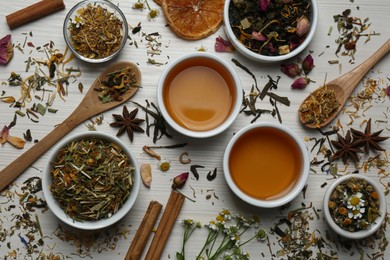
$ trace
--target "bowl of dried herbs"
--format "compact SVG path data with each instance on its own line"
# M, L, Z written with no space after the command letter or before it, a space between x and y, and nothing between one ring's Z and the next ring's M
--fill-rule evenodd
M365 175L357 174L350 174L338 178L327 190L324 197L324 212L325 218L330 227L338 234L349 239L363 239L375 233L381 226L386 216L386 205L385 194L379 185L371 178Z
M96 230L111 226L122 218L130 211L136 200L140 186L140 177L139 168L135 157L131 150L117 137L99 131L87 131L68 136L61 140L52 150L43 171L42 182L42 189L49 208L60 220L73 227L85 230Z
M123 48L127 39L128 31L128 25L125 16L118 6L109 1L101 0L84 0L76 5L70 10L65 19L63 28L63 32L66 44L76 57L84 61L92 63L101 63L110 60L118 55Z
M263 62L278 62L287 60L295 56L304 50L309 44L314 36L318 19L318 8L315 0L250 0L246 1L240 0L229 0L225 2L224 11L224 19L225 31L229 39L238 52L253 60Z

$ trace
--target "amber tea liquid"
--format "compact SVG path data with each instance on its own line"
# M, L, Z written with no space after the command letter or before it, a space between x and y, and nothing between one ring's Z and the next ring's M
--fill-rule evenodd
M236 142L232 148L229 161L229 169L233 180L242 191L253 198L265 200L270 200L275 199L290 191L298 179L302 168L302 156L299 148L292 138L282 131L268 127L260 127L262 128L253 129L241 136Z
M207 131L215 128L222 124L231 113L236 95L234 87L234 82L227 70L218 63L208 59L199 58L184 61L174 67L167 77L165 83L163 91L163 100L168 112L175 122L187 129L194 131Z

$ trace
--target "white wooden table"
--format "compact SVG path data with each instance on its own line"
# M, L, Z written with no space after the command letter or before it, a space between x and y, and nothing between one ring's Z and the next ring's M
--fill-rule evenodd
M165 205L171 190L171 181L174 176L189 170L189 166L179 163L179 155L186 150L193 163L205 166L200 172L200 179L190 178L182 192L195 199L195 203L186 200L178 219L192 218L206 224L225 208L244 215L257 214L261 220L261 227L269 232L279 217L286 217L289 211L299 208L303 204L321 210L324 192L332 181L332 176L321 171L319 166L314 167L309 177L305 198L302 193L293 201L288 209L262 209L253 207L242 202L229 190L223 176L222 163L224 149L232 135L254 118L240 114L235 123L225 132L215 137L205 140L190 139L173 132L174 138L170 139L163 137L156 145L166 145L187 142L188 146L178 149L162 149L157 152L172 163L169 172L158 171L158 161L142 152L143 145L153 145L151 137L136 133L132 144L126 135L120 137L135 153L139 163L151 163L153 170L153 181L150 189L142 186L135 206L117 226L99 233L70 230L74 237L73 241L62 241L55 233L59 225L69 230L49 211L43 212L39 209L31 213L32 218L38 217L42 228L44 245L38 247L30 256L19 236L26 238L26 230L22 228L6 236L4 241L0 241L0 257L12 256L17 259L38 258L40 253L47 256L51 254L77 259L86 256L96 259L123 259L150 201L155 199ZM326 79L330 80L348 71L367 58L390 37L388 22L390 7L388 0L355 1L343 0L318 0L320 16L317 33L308 48L301 54L302 58L311 51L314 59L315 67L309 76L315 83L310 83L304 90L292 90L290 86L293 80L280 72L280 64L264 64L253 62L236 53L216 53L230 63L233 57L249 68L256 76L261 88L266 84L268 75L274 77L281 76L276 93L281 96L288 96L291 102L290 108L279 104L283 124L291 128L302 138L322 137L319 132L306 129L298 122L297 111L302 100ZM127 1L115 0L125 14L129 24L135 26L141 22L143 33L160 32L161 54L152 57L147 54L147 43L141 33L129 35L138 46L127 44L117 60L128 60L138 64L142 72L142 87L132 100L144 104L146 99L151 102L156 102L156 87L159 76L166 67L147 64L148 57L165 64L184 54L203 48L214 54L215 37L220 36L226 38L223 25L216 33L205 39L194 41L187 41L179 38L167 27L164 16L159 6L150 0L150 6L161 11L154 21L147 20L147 10L142 11L131 9L136 0ZM82 75L68 85L68 95L62 100L57 96L52 108L59 108L57 113L46 113L36 124L26 117L17 116L17 122L10 134L22 137L26 130L30 129L34 140L40 140L75 109L89 86L106 65L90 65L75 59L66 65L81 69ZM11 34L15 45L23 46L25 39L36 47L41 46L52 41L62 53L65 49L62 28L65 15L77 1L73 0L66 1L66 9L10 31L6 23L5 16L36 2L23 0L3 0L0 10L0 37ZM367 32L379 32L381 36L373 36L366 44L364 36L359 40L354 64L349 63L350 57L335 57L336 46L335 39L339 36L332 17L348 8L352 8L352 15L363 18L369 18L370 28ZM25 180L34 176L39 176L48 156L47 152L21 175L7 192L0 193L0 234L15 225L17 215L23 214L18 195ZM358 259L360 249L366 259L368 255L379 252L379 241L374 239L370 245L353 244L351 249L341 246L336 239L332 242L326 235L329 230L320 211L318 220L312 209L307 210L313 218L309 223L309 232L322 237L327 245L321 250L325 253L337 252L340 259ZM45 54L26 44L23 53L15 47L14 57L7 66L0 65L0 95L19 97L19 87L8 87L7 80L11 72L19 73L24 78L35 72L33 67L25 73L25 62L29 57L46 60ZM372 102L373 106L348 126L349 118L345 113L339 116L344 131L351 127L361 128L359 124L371 117L373 122L373 129L384 129L383 136L390 136L389 109L389 97L383 97L380 102ZM366 77L378 80L378 87L384 88L390 84L390 58L385 56ZM181 249L183 228L178 222L174 227L163 255L162 259L175 259L175 253ZM0 169L5 167L35 143L29 141L23 150L19 150L6 143L0 147ZM244 249L250 252L251 259L272 259L267 243L252 242ZM193 259L206 237L206 231L204 227L190 239L186 249L188 259ZM117 130L108 125L113 121L112 113L119 114L123 111L120 106L103 114L103 123L95 126L97 130L115 135ZM0 101L0 129L13 120L16 109ZM243 88L248 94L253 82L249 75L232 63L241 78ZM379 176L378 169L373 168L365 173L358 171L375 179L390 174L388 164ZM278 235L269 234L273 254L281 249L277 241ZM206 180L206 173L216 167L219 171L214 181ZM263 115L258 121L278 122L270 115ZM87 131L89 122L84 123L71 132ZM310 157L324 158L315 148ZM383 259L390 259L390 248L383 252ZM342 66L328 64L329 60L339 60ZM80 81L84 86L83 94L77 89ZM390 151L390 140L381 144ZM354 171L354 167L350 165L343 174ZM262 101L261 108L269 107L268 101ZM383 177L382 183L389 183L390 177ZM314 142L306 142L309 151L313 146ZM81 246L77 244L78 237L85 242ZM333 26L333 32L328 36L329 26ZM131 109L136 106L129 102L127 106ZM362 82L356 91L364 89ZM374 123L375 120L382 120L386 123ZM387 207L390 208L390 201L387 195ZM339 169L345 169L340 160ZM13 195L8 203L7 194ZM86 243L85 237L89 237L90 244ZM312 251L317 252L319 248L313 247ZM139 117L144 117L143 112L139 112ZM36 240L41 236L35 234ZM36 195L42 198L41 192ZM327 186L321 187L326 182Z

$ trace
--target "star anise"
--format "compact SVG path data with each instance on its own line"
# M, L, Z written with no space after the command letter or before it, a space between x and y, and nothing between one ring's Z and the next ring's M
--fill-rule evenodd
M379 131L372 133L371 132L371 117L367 122L366 127L364 131L364 133L359 131L352 128L351 129L352 135L355 141L356 140L361 140L361 146L364 146L364 149L367 154L369 152L369 148L371 148L378 151L385 151L385 149L381 147L378 143L383 141L389 138L390 137L386 137L378 136L382 133L383 129Z
M331 142L333 146L338 150L334 153L332 157L333 161L341 158L345 165L348 161L350 159L355 162L359 161L358 153L364 153L362 152L364 151L359 148L361 146L362 140L352 140L352 136L351 135L350 130L348 130L345 137L341 136L338 132L337 134L338 138L337 142L336 140L332 140Z
M140 132L142 133L145 131L137 124L139 124L145 121L144 119L135 118L137 113L138 113L138 108L134 109L133 111L129 112L126 106L123 106L123 110L122 115L117 114L113 114L113 118L114 117L116 121L112 123L110 123L110 126L116 127L120 128L116 135L119 136L123 134L126 131L130 139L130 141L133 141L133 135L134 131Z

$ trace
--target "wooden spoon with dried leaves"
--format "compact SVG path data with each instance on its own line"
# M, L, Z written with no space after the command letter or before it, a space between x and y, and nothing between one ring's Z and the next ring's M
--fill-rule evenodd
M320 87L310 94L302 103L298 111L300 120L303 124L310 128L322 128L331 122L338 114L341 110L353 91L361 80L376 63L385 55L390 51L390 39L388 39L373 55L354 69L347 73L331 81Z
M92 117L126 102L136 93L141 82L141 73L139 69L135 64L128 62L118 62L111 65L104 71L100 75L93 83L78 107L74 110L72 114L46 136L3 169L0 172L0 191L2 190L21 174L35 161L69 132L81 123L91 118ZM110 75L123 73L127 72L126 77L132 77L133 85L112 101L102 100L102 91L96 91L102 88L101 82L106 81ZM119 89L121 86L117 86Z

